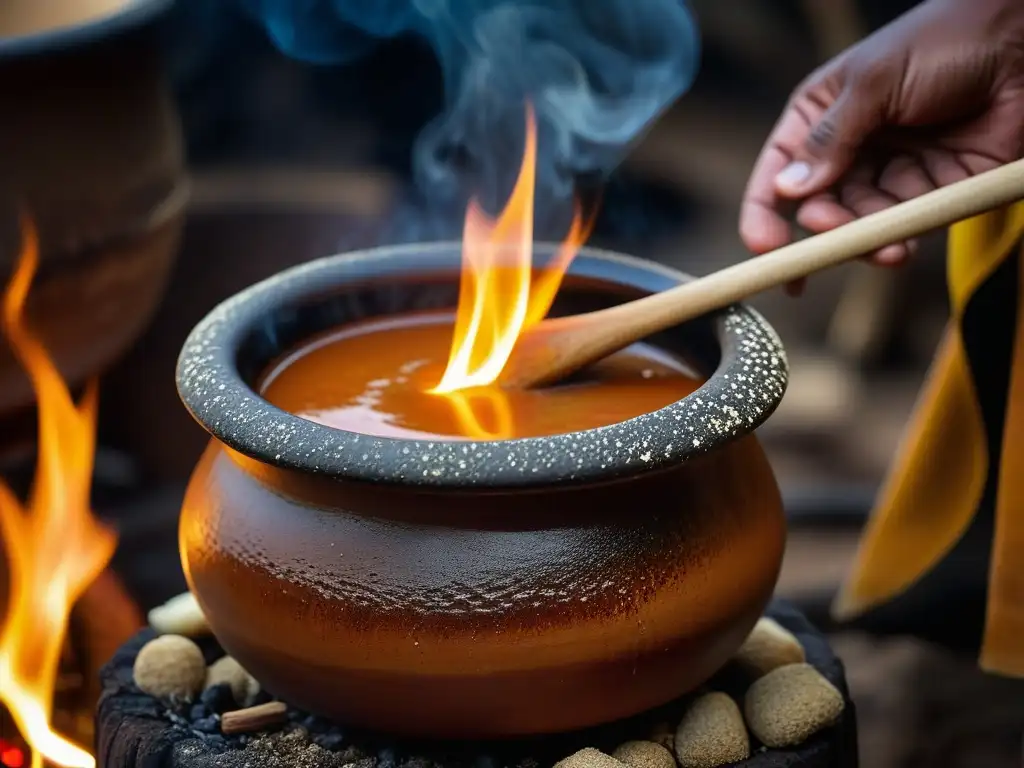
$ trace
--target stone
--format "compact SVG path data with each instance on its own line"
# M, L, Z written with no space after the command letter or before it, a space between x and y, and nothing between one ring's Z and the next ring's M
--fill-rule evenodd
M163 635L148 642L139 652L133 667L134 682L142 691L156 698L190 700L201 691L206 677L207 667L201 650L191 639L177 635Z
M660 744L650 741L635 740L623 743L612 752L612 757L631 768L676 768L675 759L670 751Z
M674 744L675 755L681 768L715 768L746 759L750 754L749 736L738 705L729 695L719 692L711 692L701 696L692 703L683 716L676 730Z
M668 722L664 721L660 721L652 727L648 736L648 740L659 744L664 747L670 752L674 752L674 748L675 728Z
M754 682L745 696L745 710L746 720L753 734L768 747L779 748L801 744L811 736L838 721L844 711L845 703L841 692L812 666L804 662L777 668Z
M190 592L186 592L169 600L162 605L151 610L148 615L148 621L151 627L161 634L171 634L189 637L199 637L211 634L209 625L194 595Z
M556 763L553 768L624 768L624 764L611 756L596 749L588 747L583 749Z
M744 668L760 677L781 666L805 662L806 658L804 649L795 636L770 617L762 617L758 622L733 659Z
M221 684L225 684L229 686L236 703L242 706L249 706L261 690L259 684L232 656L225 656L210 665L206 673L204 688L208 689Z

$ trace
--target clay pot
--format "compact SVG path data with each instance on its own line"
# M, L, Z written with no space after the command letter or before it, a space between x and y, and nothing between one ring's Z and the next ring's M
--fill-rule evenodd
M758 314L739 306L659 335L652 343L687 355L711 378L695 393L659 411L604 428L550 437L493 442L402 441L331 429L280 411L255 394L252 385L274 357L317 332L368 316L455 305L459 246L441 243L382 249L324 259L281 273L222 303L192 331L176 369L180 396L213 439L191 478L181 516L180 546L187 577L219 640L268 690L291 703L342 722L389 732L437 737L498 737L568 730L617 719L672 700L706 680L733 655L765 607L779 572L785 537L780 497L771 469L752 431L768 417L784 394L787 372L780 341ZM586 249L575 261L554 309L557 314L601 308L672 286L687 278L659 265Z
M170 3L166 0L6 0L0 18L0 219L0 278L6 283L21 248L18 209L23 209L34 219L40 234L41 265L29 299L29 317L65 376L74 384L100 371L122 354L141 333L161 299L173 263L187 195L179 120L161 70L154 24ZM5 344L0 341L0 416L35 401L27 379Z

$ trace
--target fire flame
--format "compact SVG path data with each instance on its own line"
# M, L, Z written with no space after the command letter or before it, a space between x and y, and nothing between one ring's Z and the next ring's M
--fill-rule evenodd
M499 387L488 387L449 392L443 394L452 408L457 421L464 436L477 440L500 440L512 438L515 432L515 424L511 405L507 392Z
M594 219L584 220L577 204L569 231L556 253L533 281L533 236L537 143L536 120L532 105L526 104L526 140L519 174L507 204L496 219L490 219L475 199L468 205L464 228L460 289L453 340L447 367L433 393L450 395L466 389L493 384L499 377L520 335L528 328L544 319L573 258L590 233ZM457 413L472 413L471 401L453 399ZM485 429L489 438L504 436ZM494 397L488 399L494 406Z
M78 407L41 342L28 327L24 313L28 292L38 264L38 241L33 225L25 221L22 255L2 300L2 326L14 352L31 379L38 401L39 452L35 480L28 504L23 506L8 487L0 482L0 541L5 547L10 579L8 615L0 626L0 697L32 751L32 768L41 768L44 760L69 768L93 768L95 761L89 752L51 730L52 699L63 643L72 606L108 563L116 546L116 535L92 516L89 500L95 443L95 422L98 388L92 380Z

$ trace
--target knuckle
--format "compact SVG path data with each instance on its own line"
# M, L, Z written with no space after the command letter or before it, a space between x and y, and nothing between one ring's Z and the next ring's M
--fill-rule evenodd
M874 196L874 191L865 185L857 184L845 184L840 193L840 199L843 205L854 210L861 208L871 202Z
M824 148L833 145L836 141L838 134L838 128L835 120L833 116L826 114L813 127L808 134L807 141L813 147Z

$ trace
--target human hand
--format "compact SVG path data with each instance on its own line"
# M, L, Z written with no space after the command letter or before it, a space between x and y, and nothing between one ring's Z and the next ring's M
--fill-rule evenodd
M787 216L792 214L802 228L818 234L932 190L1020 158L1024 152L1024 0L928 0L816 70L796 89L760 154L745 191L739 225L741 238L754 253L764 253L789 243L793 235ZM915 242L888 246L870 255L876 264L898 265L917 247Z

